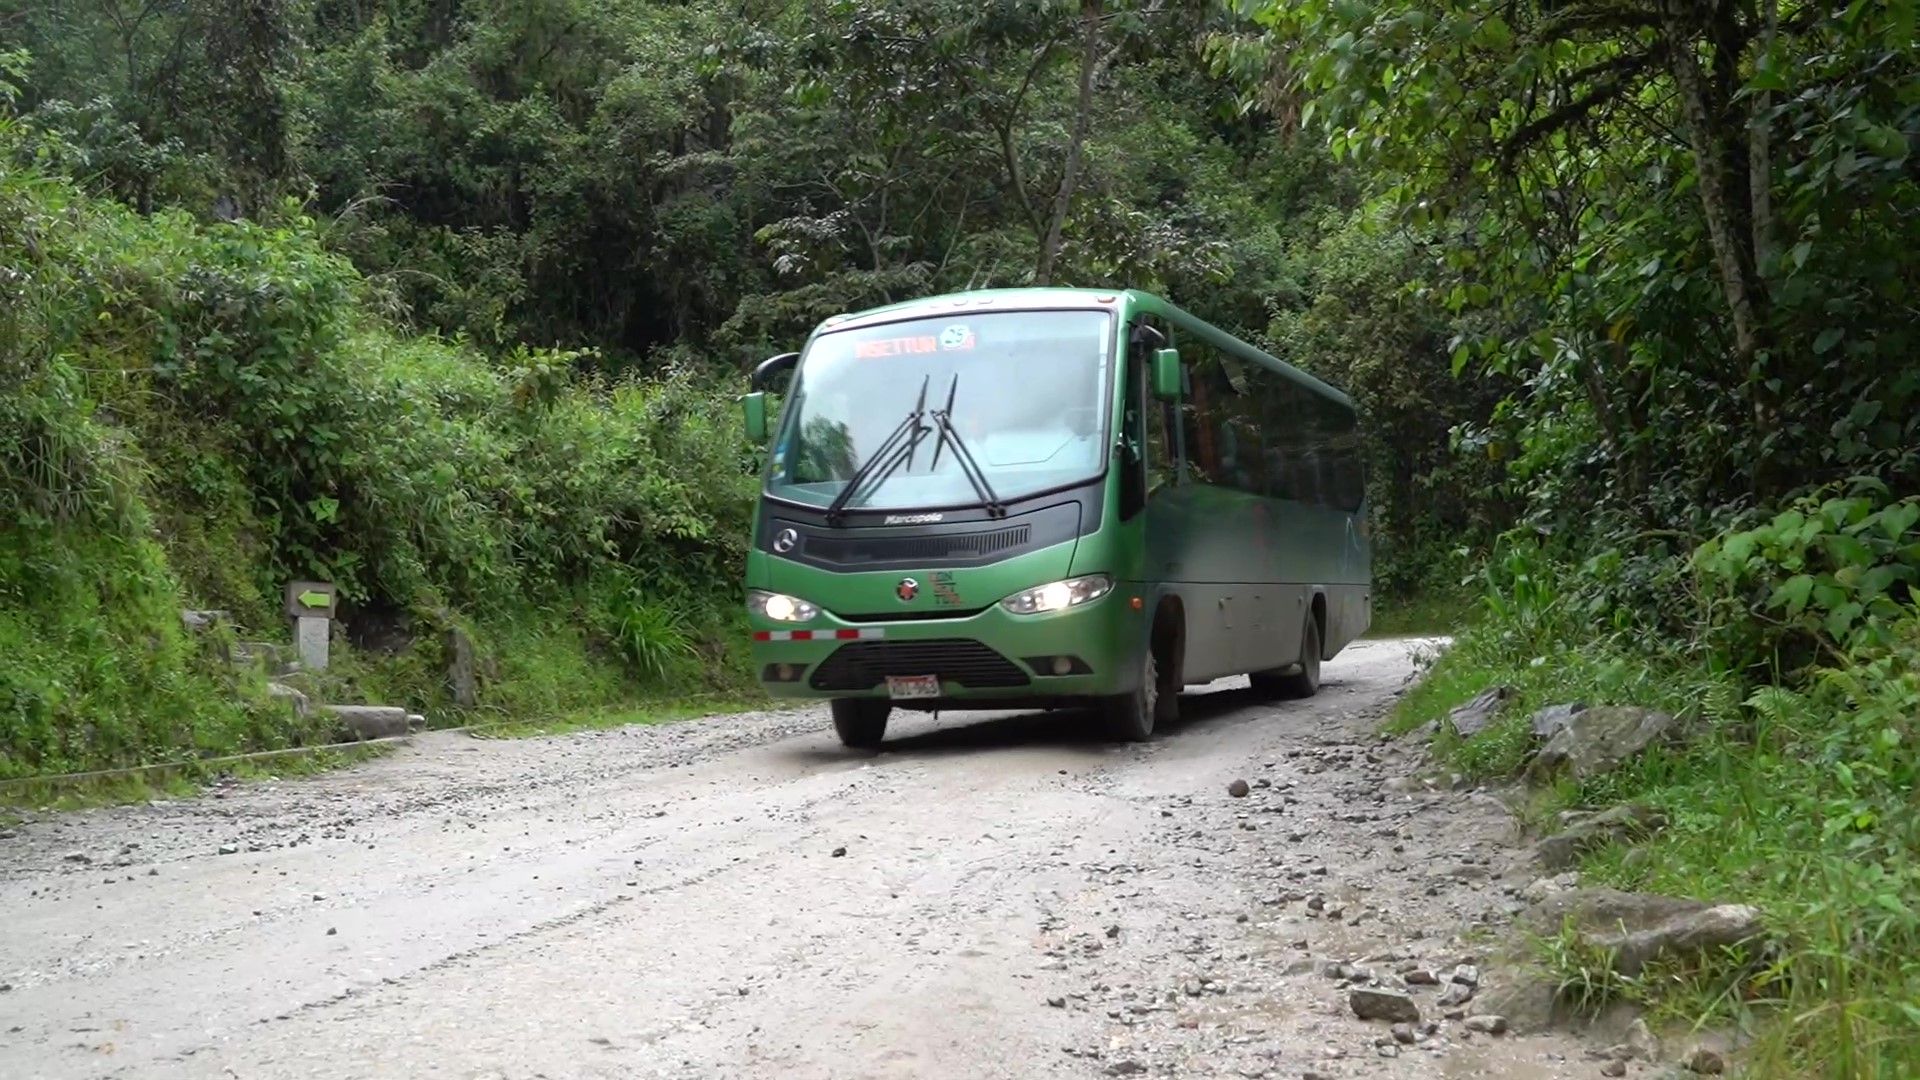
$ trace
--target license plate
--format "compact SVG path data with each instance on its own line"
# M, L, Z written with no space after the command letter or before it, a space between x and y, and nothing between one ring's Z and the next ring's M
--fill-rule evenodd
M940 684L937 675L918 676L887 677L889 696L894 699L917 699L934 698L940 695Z

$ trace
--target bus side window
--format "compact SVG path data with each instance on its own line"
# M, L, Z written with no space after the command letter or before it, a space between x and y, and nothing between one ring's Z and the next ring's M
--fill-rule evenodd
M1190 393L1180 408L1186 455L1186 475L1200 483L1217 485L1229 482L1225 466L1234 449L1230 441L1222 438L1226 426L1225 399L1233 393L1212 347L1196 340L1182 348Z

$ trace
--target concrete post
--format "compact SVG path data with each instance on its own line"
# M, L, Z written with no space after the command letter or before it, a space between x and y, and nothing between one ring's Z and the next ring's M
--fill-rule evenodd
M330 620L323 617L303 617L295 618L296 653L302 669L310 671L325 671L328 665L328 655Z
M330 583L296 581L288 583L285 594L285 612L294 624L296 652L302 669L321 672L327 668L331 621L335 613L336 591Z

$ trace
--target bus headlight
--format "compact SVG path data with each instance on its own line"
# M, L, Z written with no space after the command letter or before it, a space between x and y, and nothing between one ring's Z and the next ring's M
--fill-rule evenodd
M1092 575L1050 583L1022 591L1004 599L1001 603L1008 610L1017 614L1037 614L1061 610L1097 599L1111 591L1113 583L1108 575Z
M816 605L789 595L750 589L747 594L747 603L751 612L776 622L797 623L810 621L820 613Z

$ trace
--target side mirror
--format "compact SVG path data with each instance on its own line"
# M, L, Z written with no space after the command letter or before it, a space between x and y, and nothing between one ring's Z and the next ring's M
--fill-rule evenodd
M741 399L747 436L754 444L764 444L768 436L768 425L766 395L758 390L744 395Z
M778 354L762 362L755 368L750 377L750 387L755 391L765 390L772 377L793 367L800 357L798 352Z
M1182 372L1178 350L1173 348L1163 348L1155 351L1152 357L1151 388L1153 395L1163 401L1175 401L1180 395L1182 384Z

